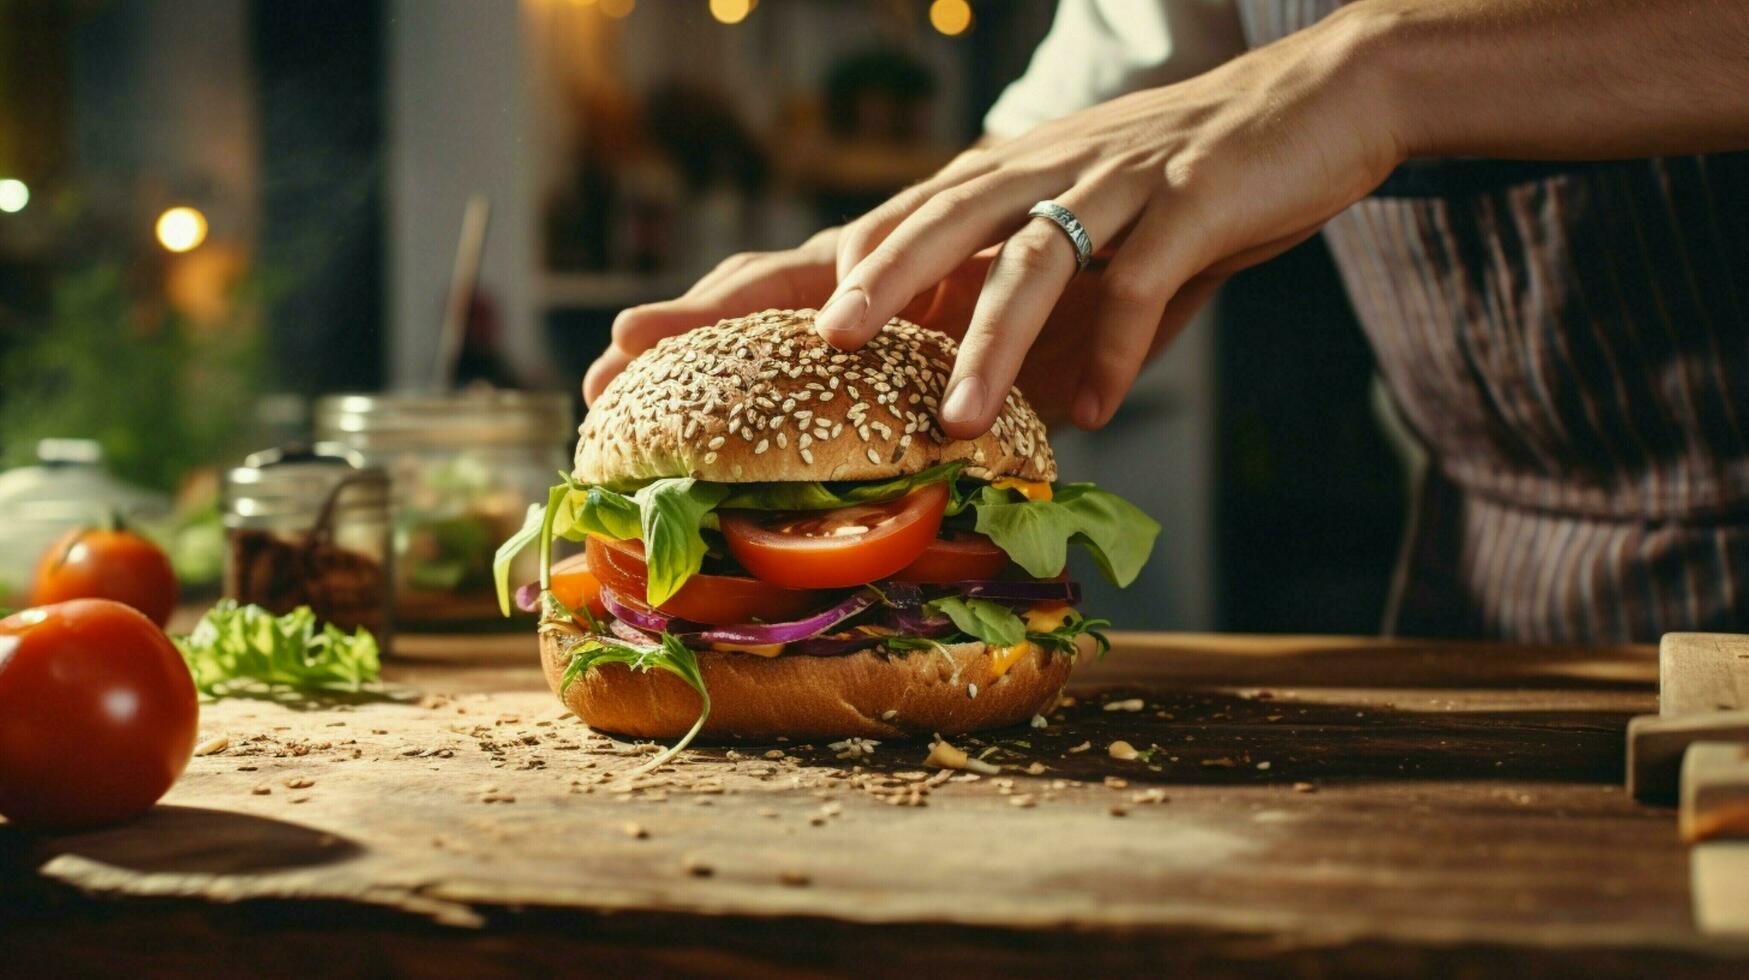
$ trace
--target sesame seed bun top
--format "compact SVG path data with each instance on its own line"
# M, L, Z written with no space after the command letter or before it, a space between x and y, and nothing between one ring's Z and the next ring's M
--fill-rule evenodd
M761 312L666 338L632 361L609 385L583 420L573 476L583 483L612 484L687 475L714 482L876 480L917 472L942 462L964 460L967 474L987 480L1002 476L1051 481L1056 477L1055 462L1039 418L1017 389L1010 390L991 430L973 441L948 439L937 426L936 411L958 347L945 334L894 318L862 349L847 353L831 347L813 331L814 309Z

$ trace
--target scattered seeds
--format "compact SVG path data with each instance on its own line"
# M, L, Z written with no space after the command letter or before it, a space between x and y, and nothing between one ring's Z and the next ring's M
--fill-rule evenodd
M285 780L284 785L290 789L300 789L310 787L314 785L314 781L305 777L293 777Z
M1257 762L1255 768L1260 771L1266 771L1270 769L1272 764L1269 760Z
M251 789L252 795L270 795L272 791L271 787L266 784L258 784Z
M1088 740L1081 743L1066 750L1067 753L1074 754L1087 751L1091 748L1091 744Z
M932 746L929 754L924 761L923 765L946 769L964 769L993 776L1000 772L1000 767L986 762L981 759L969 758L964 751L943 740L938 740Z
M1104 705L1104 710L1110 712L1120 711L1133 712L1138 712L1144 709L1144 701L1140 697L1110 702Z
M1230 757L1223 756L1217 758L1203 759L1200 764L1205 767L1236 768L1237 762Z
M1297 782L1293 784L1293 790L1298 793L1311 793L1316 791L1316 787L1312 783L1306 782Z
M197 757L216 754L226 749L229 745L228 735L220 734L198 744L194 749L192 754Z
M1108 810L1109 814L1114 817L1123 817L1127 815L1128 811L1122 804L1112 804Z
M1048 727L1048 721L1044 715L1040 714L1035 714L1031 719L1030 724L1032 728L1041 729Z
M1104 777L1103 783L1107 788L1120 789L1126 788L1130 785L1127 780L1119 777L1111 776Z
M621 830L628 837L635 839L647 839L650 835L648 830L639 823L628 821L622 825Z
M682 868L688 874L694 877L711 877L714 873L714 867L697 856L689 856L683 859Z
M1113 758L1124 761L1135 760L1138 756L1138 750L1128 742L1123 740L1115 740L1108 747L1108 755Z

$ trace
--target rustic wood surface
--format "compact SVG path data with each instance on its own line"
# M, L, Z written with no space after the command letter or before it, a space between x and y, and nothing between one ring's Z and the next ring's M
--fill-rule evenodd
M366 975L402 971L506 975L522 969L811 975L829 972L1046 974L1192 967L1226 975L1514 971L1743 976L1749 945L1700 935L1690 913L1688 865L1671 810L1635 805L1623 791L1623 734L1628 717L1656 709L1652 650L1536 648L1322 638L1119 635L1115 654L1078 670L1070 703L1038 727L958 743L1003 768L1000 776L931 778L922 744L883 743L856 759L822 745L707 747L661 773L625 780L646 749L612 742L564 716L539 679L532 636L404 638L389 696L319 704L231 700L204 709L202 739L225 738L226 747L199 758L159 809L124 828L36 839L0 827L0 959L19 973L109 971L126 950L132 973L245 968L268 975ZM1121 762L1106 751L1121 738L1146 756Z

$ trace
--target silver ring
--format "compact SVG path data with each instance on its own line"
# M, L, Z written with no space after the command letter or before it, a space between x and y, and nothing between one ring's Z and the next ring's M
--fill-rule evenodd
M1092 256L1093 250L1091 239L1084 225L1071 211L1052 200L1043 200L1036 204L1028 213L1030 217L1043 217L1048 219L1061 229L1069 239L1076 252L1077 271L1082 270L1087 266Z

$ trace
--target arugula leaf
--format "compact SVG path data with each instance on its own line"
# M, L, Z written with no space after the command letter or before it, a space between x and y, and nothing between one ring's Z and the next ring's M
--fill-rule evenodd
M1084 482L1063 487L1049 500L1013 500L1010 492L987 486L979 491L970 504L976 511L976 531L986 535L1032 576L1042 578L1060 574L1066 563L1067 544L1072 540L1086 546L1107 578L1120 587L1128 586L1142 570L1161 526L1142 511L1116 495Z
M914 474L877 482L846 483L792 482L728 485L730 493L718 506L729 509L776 510L820 510L889 500L903 496L915 488L938 482L947 482L952 488L965 464L960 460L934 466Z
M350 634L329 623L319 626L311 609L304 605L281 617L255 605L240 606L232 599L223 599L210 609L187 637L171 637L188 666L198 691L210 698L278 689L355 692L380 676L379 648L373 636L362 628Z
M1028 630L1027 639L1044 647L1072 653L1078 652L1077 638L1084 634L1094 638L1096 656L1103 657L1110 649L1110 641L1101 630L1110 627L1109 619L1083 617L1079 612L1071 611L1069 618L1060 626L1048 632Z
M1012 646L1026 639L1025 625L1015 613L1005 606L989 600L946 596L926 604L925 608L946 615L960 631L993 646Z
M571 659L562 676L560 692L561 698L571 684L595 667L608 664L622 664L636 671L664 670L677 676L698 692L701 699L701 711L693 726L676 743L633 771L632 775L648 772L668 761L689 745L701 730L711 710L711 701L695 654L671 634L662 633L659 645L636 647L613 638L591 634L582 639L571 651Z

